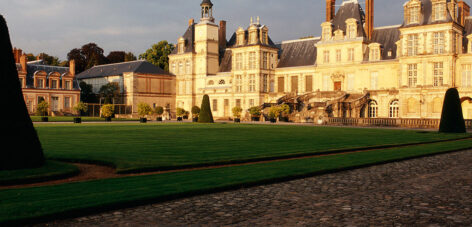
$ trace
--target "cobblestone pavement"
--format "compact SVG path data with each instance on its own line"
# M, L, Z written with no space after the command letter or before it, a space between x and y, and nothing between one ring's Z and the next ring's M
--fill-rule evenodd
M74 219L58 221L39 225L60 226L472 226L472 150L441 155L325 175L282 183L200 196L133 208L114 211Z

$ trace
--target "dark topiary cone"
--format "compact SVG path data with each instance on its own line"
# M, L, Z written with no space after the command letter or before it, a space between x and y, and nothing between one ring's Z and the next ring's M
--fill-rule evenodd
M44 164L44 156L40 142L29 115L26 107L18 77L18 73L16 67L8 29L5 19L0 15L0 95L4 103L1 105L6 108L0 112L2 128L1 142L0 161L0 170L6 170L30 168L34 168L39 167Z
M210 103L209 96L204 94L198 119L199 124L200 123L214 123L214 122L210 106Z
M446 93L444 101L441 119L440 125L439 132L448 133L466 133L465 122L463 116L461 104L459 94L456 88L450 88Z

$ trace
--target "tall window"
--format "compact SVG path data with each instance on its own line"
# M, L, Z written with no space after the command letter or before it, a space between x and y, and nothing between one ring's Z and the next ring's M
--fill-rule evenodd
M407 52L408 50L407 55L410 56L414 56L418 54L418 35L416 34L412 34L414 35L408 35Z
M356 24L350 24L348 27L348 37L351 38L356 38L357 36L357 31Z
M330 56L328 55L330 55L329 51L326 50L323 52L324 56L323 54L324 58L324 63L329 63L329 60Z
M368 105L368 117L371 118L377 118L378 112L378 105L376 101L372 100L371 100Z
M241 70L243 69L242 64L242 53L237 53L236 56L236 61L235 59L236 66L236 70Z
M235 88L236 92L240 93L241 91L242 93L242 75L236 75L235 84Z
M472 65L470 64L465 64L463 65L462 66L462 87L471 87L472 85Z
M348 61L354 61L355 57L355 55L354 48L349 48L348 51Z
M433 6L434 14L434 20L444 20L445 18L445 4L441 3L437 3Z
M269 53L267 52L263 52L262 68L264 69L268 69L268 63Z
M408 86L411 87L416 87L417 83L417 64L408 64Z
M434 54L442 54L444 53L445 41L445 33L443 32L434 32L433 35L433 46Z
M190 74L191 73L190 66L190 61L187 61L186 64L186 74Z
M262 92L268 92L268 76L267 74L263 74L262 85L263 83L262 88Z
M250 52L249 55L249 69L254 69L256 68L256 64L255 57L256 53L254 52Z
M179 74L184 74L183 63L181 62L179 62Z
M65 109L69 109L71 106L70 101L71 101L70 97L64 97L64 107Z
M342 58L341 51L339 48L337 51L336 49L336 62L341 62Z
M372 72L371 75L371 89L373 90L377 90L378 88L378 72Z
M433 85L436 86L443 86L443 62L436 62L432 64L434 65L434 71L433 73L434 77L434 81Z
M255 92L256 90L256 78L254 74L250 74L252 75L249 75L249 92Z
M64 89L69 90L71 89L71 81L65 81Z
M57 89L57 80L51 80L52 84L51 82L51 88L53 89Z
M283 77L278 77L278 82L277 80L278 86L278 91L279 93L284 92L285 92L285 78Z
M310 75L306 76L305 77L305 92L312 92L313 90L313 77Z
M235 104L235 106L240 107L241 107L241 99L236 99Z
M44 85L43 80L43 79L37 79L37 88L43 88L43 83Z
M409 8L409 19L408 17L409 24L415 23L419 23L419 8L418 6L414 6Z
M389 108L389 117L392 118L398 118L399 116L399 101L397 100L395 100L391 102Z
M171 66L172 70L171 68L172 72L172 73L177 74L176 71L176 64L174 63L172 63L172 68Z
M211 104L213 104L212 109L214 111L218 111L218 100L217 99L213 99L213 103Z
M371 51L371 61L379 61L380 59L380 52L379 48L372 48Z

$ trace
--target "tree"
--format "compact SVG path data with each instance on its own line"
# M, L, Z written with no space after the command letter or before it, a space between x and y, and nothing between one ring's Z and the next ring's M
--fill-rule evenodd
M84 102L80 102L75 106L73 107L74 111L76 111L77 115L77 116L81 116L83 112L87 112L88 108L87 104L83 103Z
M0 152L0 170L8 170L30 168L36 168L42 166L45 160L40 141L34 128L25 103L20 84L13 54L13 50L7 25L5 19L0 14L0 94L3 99L4 106L8 107L8 111L0 111L0 117L5 120L2 123L2 131L4 132L1 138L1 144L2 148Z
M236 106L232 108L233 116L236 118L240 118L241 116L242 111L243 111L241 107L237 106Z
M96 96L93 92L93 86L82 81L79 84L80 89L81 87L81 95L80 100L84 102L91 103L97 103L98 101Z
M114 105L112 104L106 104L101 107L101 113L102 117L107 118L111 118L113 116L114 112Z
M104 54L104 50L94 43L88 43L90 44L83 45L80 49L76 48L71 50L68 54L68 61L75 60L76 68L76 73L80 73L92 67L97 65L106 64L108 61Z
M449 88L446 93L444 100L442 113L441 118L439 132L450 133L466 133L465 122L463 116L460 98L459 99L459 94L456 88Z
M114 63L118 63L132 61L136 60L136 56L133 53L129 52L127 53L123 51L111 51L107 56L107 61L109 64Z
M44 53L40 53L38 56L39 59L43 60L43 61L45 65L57 66L61 66L62 64L58 57L47 55L49 54Z
M125 54L124 62L125 61L126 62L138 60L137 59L136 57L133 53L129 52Z
M155 44L149 49L144 53L139 56L140 59L143 59L165 70L165 71L169 71L169 60L168 55L170 55L174 49L174 45L164 40L165 41L160 41L159 43Z
M49 105L48 102L47 102L43 100L44 101L42 101L37 105L36 110L36 114L42 116L47 116L48 114Z
M120 94L121 91L118 83L116 82L111 82L107 84L102 86L99 91L99 93L100 97L104 99L104 103L106 104L110 104L115 102L116 98L118 98Z
M143 118L147 115L153 114L152 113L153 111L151 107L148 103L139 103L138 106L138 115Z
M198 118L200 112L200 108L197 106L193 106L191 110L192 116L194 118Z
M214 123L214 121L211 110L209 97L208 95L204 95L203 97L199 115L198 123Z

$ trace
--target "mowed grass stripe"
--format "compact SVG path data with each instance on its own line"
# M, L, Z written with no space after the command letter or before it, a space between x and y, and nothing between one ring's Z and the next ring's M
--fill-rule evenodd
M419 133L415 131L375 129L341 128L301 126L226 124L129 124L101 125L37 125L37 129L47 157L53 159L98 163L102 163L115 166L119 172L128 171L138 171L143 168L156 169L167 167L173 167L243 161L249 159L264 158L320 152L350 148L352 149L372 146L393 145L459 138L467 136L466 134L440 134L435 132Z
M353 153L266 163L193 171L110 179L32 188L0 190L0 223L12 223L13 221L26 220L32 221L41 218L54 218L66 215L77 215L133 205L151 203L157 201L167 200L173 198L260 184L280 181L376 164L458 150L472 148L472 140L461 140L457 141L389 149L368 151Z

